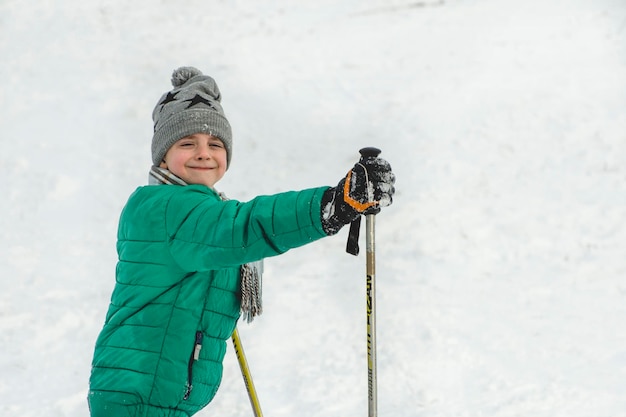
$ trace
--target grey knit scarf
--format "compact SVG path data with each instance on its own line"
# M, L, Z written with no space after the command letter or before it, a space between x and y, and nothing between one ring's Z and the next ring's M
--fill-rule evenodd
M243 319L249 323L253 321L256 316L262 314L262 284L263 260L241 265L240 269L241 285L241 308ZM149 185L160 185L164 184L173 185L188 185L185 181L173 174L169 170L154 166L152 166L149 173ZM229 199L222 193L218 193L221 199L224 201Z

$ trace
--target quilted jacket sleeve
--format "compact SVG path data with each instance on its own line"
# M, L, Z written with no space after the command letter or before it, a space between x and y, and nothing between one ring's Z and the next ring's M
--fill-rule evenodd
M322 196L327 187L288 192L267 196L259 196L248 202L241 202L234 200L222 201L203 186L187 186L178 188L177 192L172 194L167 204L165 212L165 227L172 256L183 270L192 271L211 270L235 266L273 256L314 241L326 236L321 226L320 209Z

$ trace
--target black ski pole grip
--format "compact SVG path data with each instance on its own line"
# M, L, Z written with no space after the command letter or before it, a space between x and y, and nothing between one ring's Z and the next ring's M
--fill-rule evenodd
M359 246L358 242L360 231L361 216L360 216L351 223L346 246L346 252L353 255L358 255L359 251ZM381 150L375 147L366 147L359 150L359 152L361 155L361 161L371 158L376 158L381 152ZM376 209L370 214L376 214L381 210Z
M377 148L373 147L366 147L359 150L362 159L372 158L376 158L381 152L381 150Z
M361 161L364 161L365 159L374 158L378 157L378 156L381 152L382 151L378 148L374 147L366 147L359 150L359 151L361 155ZM370 209L368 213L366 214L377 214L380 212L380 208L376 208L374 209Z

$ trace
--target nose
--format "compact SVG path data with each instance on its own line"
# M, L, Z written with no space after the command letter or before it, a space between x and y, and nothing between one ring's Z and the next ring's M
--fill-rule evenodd
M196 159L200 160L209 159L211 156L210 147L206 144L199 144L196 150L197 150L196 155Z

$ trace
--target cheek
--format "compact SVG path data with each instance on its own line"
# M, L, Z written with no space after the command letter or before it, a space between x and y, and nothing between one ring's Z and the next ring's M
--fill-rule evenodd
M180 158L176 158L175 156L171 156L173 157L166 158L166 163L161 165L167 165L163 168L166 168L174 174L179 176L184 175L185 170L184 169L184 164L181 163Z
M178 154L179 153L172 155L167 160L167 162L170 167L175 166L182 166L184 163L185 159L184 155Z
M225 171L227 164L227 155L225 151L224 153L220 155L220 166L224 168Z

